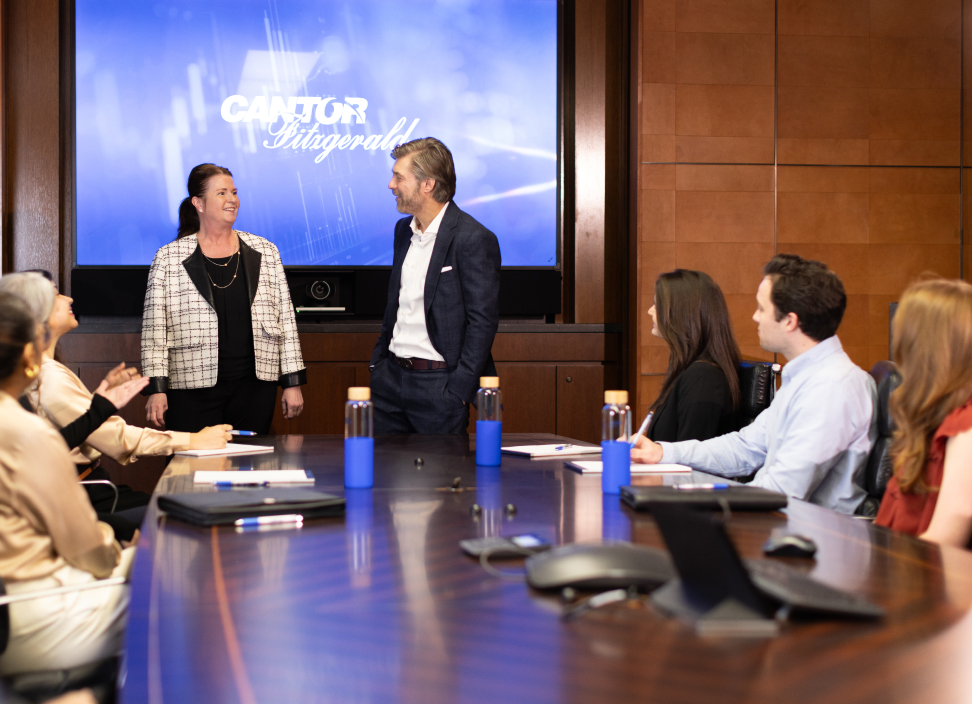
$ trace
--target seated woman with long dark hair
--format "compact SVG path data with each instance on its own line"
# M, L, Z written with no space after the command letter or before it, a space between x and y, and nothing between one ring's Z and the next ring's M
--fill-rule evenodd
M697 271L678 269L660 275L656 281L654 303L649 310L653 325L651 334L666 341L670 352L668 368L660 393L649 409L653 414L645 435L652 441L704 440L738 430L737 410L740 402L740 388L738 375L739 351L733 335L727 306L721 289L707 274Z
M875 523L947 545L968 547L972 536L972 286L964 281L939 279L920 282L909 287L902 297L892 324L892 357L902 376L902 384L891 394L890 411L896 427L892 448L894 473L887 487Z
M87 583L126 570L134 550L129 548L125 560L109 526L98 522L78 480L64 440L49 424L21 407L17 399L39 374L45 333L20 297L0 292L0 537L0 576L8 593L14 594ZM0 674L7 675L29 671L72 668L111 656L119 651L129 590L121 584L13 603L9 607L9 642L0 659Z

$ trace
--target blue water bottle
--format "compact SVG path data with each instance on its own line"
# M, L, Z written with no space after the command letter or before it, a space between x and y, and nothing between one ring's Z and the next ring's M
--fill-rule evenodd
M370 387L350 387L348 391L348 400L345 407L345 487L350 488L372 488L374 481L373 405L370 399Z
M610 494L619 494L621 486L630 485L630 440L632 433L632 423L627 391L614 390L605 392L604 398L605 402L602 411L602 492Z
M476 425L476 464L484 466L497 466L501 464L502 402L499 377L481 377L480 381L481 387L477 393L477 399L478 419Z

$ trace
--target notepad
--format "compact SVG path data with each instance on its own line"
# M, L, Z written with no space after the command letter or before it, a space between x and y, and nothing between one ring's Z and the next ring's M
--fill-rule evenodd
M600 446L590 446L561 443L562 444L554 444L519 446L502 447L502 453L533 458L546 458L562 456L580 456L592 454L599 454L601 450Z
M652 465L636 463L631 463L630 468L631 474L656 474L689 473L692 471L691 467L679 464L656 464ZM581 474L603 474L602 461L572 461L563 463L565 466Z
M265 485L288 484L314 484L314 476L303 469L294 469L290 470L269 470L195 471L193 484L206 484L223 483L235 485Z
M227 443L225 448L219 449L197 450L192 449L180 450L173 454L178 455L196 457L203 457L273 453L274 446L251 445L235 443Z

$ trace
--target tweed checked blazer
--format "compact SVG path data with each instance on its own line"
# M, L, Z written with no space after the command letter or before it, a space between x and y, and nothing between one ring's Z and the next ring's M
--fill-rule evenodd
M211 283L205 269L205 262L195 234L174 241L158 250L150 270L144 306L141 343L143 375L153 378L143 394L163 393L168 389L191 389L212 387L216 384L218 372L218 320L214 307ZM257 378L287 387L306 383L306 370L303 362L289 288L277 248L267 240L249 233L236 231L240 241L240 264L245 270L250 301Z

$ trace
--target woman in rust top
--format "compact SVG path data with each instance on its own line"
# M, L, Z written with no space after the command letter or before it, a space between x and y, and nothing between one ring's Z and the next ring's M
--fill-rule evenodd
M903 295L893 322L892 357L902 375L902 383L890 398L890 410L896 425L893 448L894 474L889 483L876 520L877 524L913 534L927 540L949 545L967 547L972 536L972 285L962 281L938 279L913 284Z

